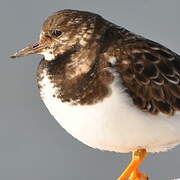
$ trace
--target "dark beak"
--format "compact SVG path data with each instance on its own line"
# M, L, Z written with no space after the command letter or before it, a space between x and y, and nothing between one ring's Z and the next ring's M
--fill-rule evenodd
M10 56L12 58L14 58L26 56L32 54L40 54L43 50L44 48L45 50L45 44L40 42L41 41L38 41L32 44L17 52Z

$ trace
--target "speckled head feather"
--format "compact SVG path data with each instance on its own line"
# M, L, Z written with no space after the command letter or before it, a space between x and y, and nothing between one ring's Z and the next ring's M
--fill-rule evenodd
M46 49L42 54L45 54L45 56L49 54L53 54L53 58L52 58L48 60L52 60L56 59L55 57L62 55L62 54L80 47L85 47L92 48L90 47L94 45L94 42L99 40L101 36L99 35L103 30L104 32L103 22L102 18L98 15L92 13L80 11L70 10L62 10L64 11L59 11L48 17L43 24L40 34L40 40L48 42Z

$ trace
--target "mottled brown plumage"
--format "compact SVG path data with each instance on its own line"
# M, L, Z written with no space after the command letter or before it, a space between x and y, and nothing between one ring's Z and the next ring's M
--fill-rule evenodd
M141 39L122 44L120 49L116 54L118 61L116 65L117 70L120 74L124 85L127 89L127 93L133 98L134 104L138 106L141 110L156 114L159 112L168 114L173 115L175 111L180 110L180 83L179 85L180 77L180 56L170 50L159 44L154 42L147 39ZM122 67L124 61L127 62L126 66Z
M69 102L72 100L82 105L85 104L92 104L104 99L106 97L111 93L107 86L112 82L113 78L108 68L113 68L114 70L122 80L128 94L132 98L135 105L143 111L149 112L153 114L162 113L173 115L175 111L180 110L180 87L179 83L180 77L180 57L175 53L159 44L134 34L123 28L117 26L105 20L101 17L97 15L85 12L85 14L74 11L59 12L67 15L69 19L63 19L60 25L63 31L63 26L70 23L73 29L72 32L77 33L78 29L74 26L72 17L81 19L80 24L75 24L81 30L83 26L89 28L90 23L86 24L87 21L91 22L93 29L92 35L86 40L86 44L82 50L82 45L77 41L73 46L74 50L66 55L67 51L62 55L57 57L56 60L49 62L42 59L39 69L40 72L45 65L48 70L48 72L51 77L51 80L57 88L62 87L55 96L62 99L63 102ZM89 71L78 75L75 75L74 78L68 78L74 75L72 74L77 72L81 59L85 59L88 61ZM43 28L44 31L51 29L49 26L54 26L54 16L59 15L58 12L45 21ZM117 59L116 63L112 65L108 60L115 55ZM73 61L78 61L77 65L73 66ZM74 46L78 44L77 50ZM38 72L38 77L42 73ZM72 46L66 45L68 48ZM82 63L88 63L83 61ZM38 78L39 81L42 78Z
M122 80L127 93L132 99L135 105L143 111L149 112L153 114L162 113L171 115L180 110L180 56L163 46L159 44L135 34L104 19L99 15L83 11L69 10L63 10L55 13L44 22L41 32L40 41L31 46L35 53L43 53L43 48L55 57L52 61L42 60L37 73L37 78L40 90L41 88L42 73L44 68L48 69L47 73L55 87L59 89L54 96L59 98L64 102L74 101L73 104L93 104L101 101L111 93L109 86L113 80L113 76L109 70L110 68L119 75L117 76ZM55 37L54 30L58 30L63 34L59 37ZM117 59L116 63L112 65L109 61L113 56ZM21 56L26 49L23 50L13 57ZM30 50L27 54L31 54Z
M148 179L147 176L138 172L138 166L146 156L146 152L155 152L164 151L180 143L180 126L179 113L175 114L180 108L180 56L163 46L157 43L135 34L106 20L99 15L88 12L72 10L63 10L55 13L46 19L40 32L40 39L36 42L11 56L13 58L36 53L44 55L39 65L37 72L37 81L41 96L45 104L50 112L61 125L73 136L89 146L99 149L120 152L126 152L133 151L133 159L125 172L120 176L118 180L123 180L127 179L132 180Z

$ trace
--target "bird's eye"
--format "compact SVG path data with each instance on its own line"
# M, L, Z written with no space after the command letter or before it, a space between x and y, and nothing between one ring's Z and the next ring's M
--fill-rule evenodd
M63 33L59 30L53 30L52 32L52 36L57 37L61 35Z

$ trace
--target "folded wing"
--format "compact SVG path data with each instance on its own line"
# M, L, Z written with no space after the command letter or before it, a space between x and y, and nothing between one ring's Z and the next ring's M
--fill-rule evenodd
M161 112L166 114L173 115L175 112L180 110L180 56L163 46L150 40L144 39L139 41L129 42L125 43L118 51L116 54L118 60L116 66L116 71L121 74L122 80L128 94L133 100L134 104L144 111L154 114Z

